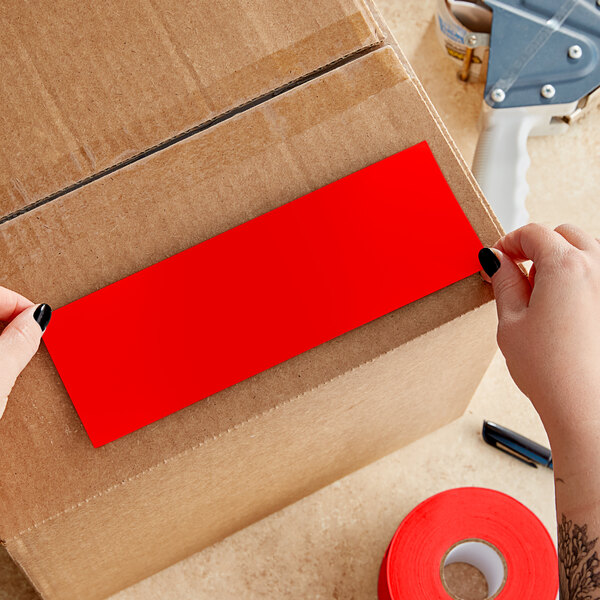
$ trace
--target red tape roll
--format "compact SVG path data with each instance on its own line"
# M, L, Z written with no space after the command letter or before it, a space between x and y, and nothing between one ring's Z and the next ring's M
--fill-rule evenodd
M548 531L537 517L521 503L503 493L483 488L458 488L432 496L413 509L402 522L393 537L384 557L379 576L378 591L379 600L446 600L455 597L445 588L442 578L444 562L474 562L464 558L474 552L481 564L475 564L484 574L490 585L490 578L498 580L491 585L489 598L496 600L555 600L558 590L558 568L556 550ZM456 560L448 560L451 548Z

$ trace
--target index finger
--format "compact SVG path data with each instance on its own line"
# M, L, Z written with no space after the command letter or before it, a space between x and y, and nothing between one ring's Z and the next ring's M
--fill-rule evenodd
M535 223L530 223L506 235L497 242L494 246L515 261L519 262L530 260L538 265L559 253L567 250L572 247L565 238L555 231L543 225Z
M0 321L9 321L11 320L25 309L33 305L31 301L18 293L1 286L0 287Z

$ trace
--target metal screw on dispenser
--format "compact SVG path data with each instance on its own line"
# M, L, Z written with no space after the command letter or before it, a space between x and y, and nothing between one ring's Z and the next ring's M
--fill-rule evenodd
M547 99L551 99L555 96L556 92L556 90L553 85L549 84L545 84L541 89L541 92L540 92L543 97Z
M506 96L506 95L503 89L497 88L498 89L494 89L491 93L491 98L494 102L499 103L503 102L505 100Z
M580 59L582 55L582 48L578 45L572 45L568 50L568 54L569 58L576 60Z
M472 34L467 37L467 45L471 47L476 47L478 42L478 39L476 35L474 34Z

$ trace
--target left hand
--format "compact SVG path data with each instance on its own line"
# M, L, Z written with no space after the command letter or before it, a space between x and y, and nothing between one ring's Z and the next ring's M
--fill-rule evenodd
M42 335L50 319L51 309L47 304L36 305L21 295L4 287L0 287L0 321L8 323L0 335L0 419L6 408L8 397L19 375L31 359L38 349Z

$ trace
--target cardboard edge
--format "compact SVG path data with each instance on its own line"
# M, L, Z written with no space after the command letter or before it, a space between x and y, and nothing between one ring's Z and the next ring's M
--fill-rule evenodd
M377 7L373 3L373 9L368 0L358 0L358 2L363 9L371 18L375 29L375 33L382 41L386 39L390 32L386 24Z
M35 592L37 594L42 598L43 598L42 592L38 584L27 569L17 557L12 553L9 545L3 540L1 545L4 547L8 555L13 562L21 572Z
M15 542L24 535L63 515L73 511L101 496L105 496L125 485L140 478L153 471L162 465L172 462L201 448L212 441L222 438L269 414L279 410L328 385L394 352L398 348L392 348L339 374L277 404L263 411L243 420L215 435L205 438L200 442L157 463L87 498L35 523L3 541L8 546L10 542ZM405 343L409 343L432 334L454 322L466 319L468 315L487 306L491 300L479 305L436 327L417 336Z
M492 210L469 166L434 105L421 82L400 46L397 40L385 21L374 0L363 0L367 10L371 13L372 18L377 22L386 40L385 45L389 45L397 54L401 63L417 90L429 112L440 129L451 150L457 159L463 172L473 187L481 203L498 233L498 238L503 237L505 232L495 214Z

